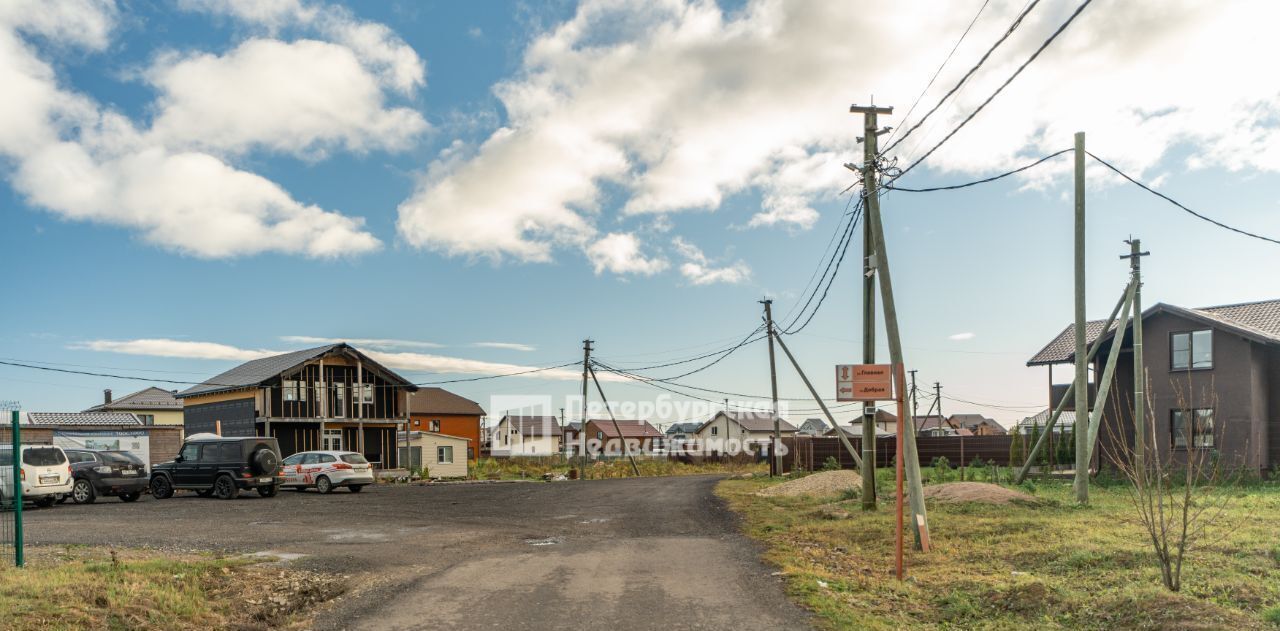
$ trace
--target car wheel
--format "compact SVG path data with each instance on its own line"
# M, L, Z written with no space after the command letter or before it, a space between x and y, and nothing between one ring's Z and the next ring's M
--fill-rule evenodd
M327 494L331 492L333 487L331 482L327 476L321 476L316 479L316 488L319 493L323 494Z
M348 487L351 493L357 493L361 492L365 485L352 485Z
M278 487L271 485L273 486L261 487L257 487L257 493L262 497L266 498L275 497L278 491Z
M129 502L133 502L139 499L141 495L141 491L134 491L136 492L125 493L118 496L120 500L127 503Z
M153 478L151 482L151 494L157 499L167 499L173 496L174 491L171 483L165 475L160 475Z
M74 503L79 504L88 504L93 503L96 499L96 495L92 483L87 479L82 478L75 481L71 493L71 497Z
M214 480L213 495L217 498L223 500L235 499L239 495L239 490L231 476L223 475Z
M51 496L42 496L32 501L34 505L40 508L47 508L52 506L56 500L56 496L49 495Z

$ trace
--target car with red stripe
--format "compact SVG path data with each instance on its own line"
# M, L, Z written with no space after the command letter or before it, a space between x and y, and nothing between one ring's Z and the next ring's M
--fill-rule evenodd
M299 491L314 487L320 494L326 494L338 487L345 487L354 493L358 493L366 486L374 483L373 467L361 454L347 451L307 451L293 454L283 460L282 465L284 480L283 486Z

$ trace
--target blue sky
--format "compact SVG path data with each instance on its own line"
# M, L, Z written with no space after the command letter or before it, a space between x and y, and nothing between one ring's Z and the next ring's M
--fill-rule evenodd
M0 72L16 90L0 123L1 264L7 272L0 328L4 359L143 377L199 381L258 353L306 347L309 338L365 340L416 382L463 378L576 361L588 335L604 360L632 366L676 360L732 344L759 324L761 296L772 296L778 316L794 309L844 212L852 175L839 165L861 159L860 124L846 108L871 96L900 109L881 123L896 126L981 3L943 13L906 5L875 29L854 11L818 5L637 3L588 4L239 2L228 0L114 3L58 2L50 12L19 1L0 12ZM1071 144L1072 131L1087 130L1090 149L1210 217L1266 235L1280 237L1280 82L1264 65L1274 38L1224 37L1237 11L1275 10L1263 4L1207 14L1161 10L1160 2L1094 5L1012 87L901 184L910 187L953 183L1009 169ZM951 396L984 405L943 402L947 412L978 411L1007 423L1035 412L1046 398L1045 373L1023 363L1071 319L1070 160L1066 155L1023 176L955 192L887 195L883 208L908 364ZM1089 314L1104 318L1127 279L1124 238L1140 236L1147 250L1145 301L1201 306L1280 297L1280 247L1215 228L1093 167L1089 170ZM827 397L831 365L860 359L858 242L811 326L788 340ZM1015 68L1074 6L1048 2L896 156L907 162L934 144ZM0 365L0 399L19 399L28 410L80 410L99 401L103 387L127 394L149 382L42 372ZM910 119L918 119L1005 29L1023 3L991 2ZM758 342L685 382L713 389L768 394L766 347ZM486 404L494 394L568 395L580 387L568 374L460 383L450 388ZM608 382L611 400L652 400L658 391L625 382ZM802 396L802 383L781 365L782 396ZM1186 80L1213 73L1194 93Z

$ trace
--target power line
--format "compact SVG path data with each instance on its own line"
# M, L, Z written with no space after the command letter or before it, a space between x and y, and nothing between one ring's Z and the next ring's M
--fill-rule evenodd
M1189 208L1181 203L1141 182L1130 176L1111 164L1103 160L1090 152L1086 151L1087 155L1125 179L1150 193L1159 197L1188 213L1200 219L1222 228L1250 237L1280 245L1280 240L1260 235L1228 225L1199 213Z
M952 96L963 86L966 82L986 61L990 56L1021 24L1026 17L1038 4L1039 0L1033 0L1018 16L1006 31L961 78L923 117L912 126L899 138L884 149L881 153L887 153L908 137L927 120Z
M1007 172L994 176L961 184L927 188L909 188L893 186L890 182L882 187L891 190L917 193L954 190L992 182L1026 171L1052 159L1073 151L1073 149L1065 149L1041 158L1031 163Z
M831 258L835 256L832 246L837 243L837 238L844 234L838 226L832 233L828 243L824 248L823 253L801 292L801 296L809 293L810 287L818 277L818 272L823 269L823 261L829 260L829 253ZM857 196L851 193L842 214L842 221L851 221L853 215L849 210ZM785 320L789 319L799 305L798 299L779 320ZM817 284L813 289L813 293L817 293ZM821 279L817 283L821 285ZM825 270L823 275L825 279Z
M554 366L550 366L537 368L515 372L467 378L428 382L413 383L418 386L478 381L538 373L556 369L560 369L579 364L577 361Z
M1026 61L1022 64L989 96L975 109L957 125L941 140L907 167L896 174L886 185L892 183L923 162L938 149L947 142L989 104L1046 49L1057 39L1093 0L1084 0L1067 19L1048 37ZM1029 11L1036 3L1028 7Z
M827 283L817 303L802 324L796 326L809 304L817 294L817 286L805 305L790 324L781 329L781 333L789 335L797 333L806 328L816 315L827 297L850 246L852 242L852 235L862 214L863 204L860 200L842 238L843 245L837 248L839 253L838 257L833 256L827 267L830 272L830 277L825 270L823 276Z
M684 374L692 374L708 368L742 347L765 338L757 335L763 327L763 324L758 326L740 342L735 345L681 360L640 367L628 368L628 370L638 372L685 364L721 354L721 356L707 365Z

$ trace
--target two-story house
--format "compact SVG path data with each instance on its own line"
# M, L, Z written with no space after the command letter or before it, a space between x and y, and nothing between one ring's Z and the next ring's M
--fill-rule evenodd
M1148 419L1144 424L1162 456L1181 463L1191 454L1215 454L1224 465L1266 472L1280 462L1280 299L1193 309L1160 303L1142 313ZM1122 343L1115 373L1115 381L1105 401L1094 465L1105 463L1110 454L1127 453L1133 446L1134 379L1131 325L1118 336L1115 327L1104 332L1105 321L1094 321L1087 328L1089 344L1100 337L1102 341L1093 365L1099 375L1113 343ZM1027 363L1030 367L1074 362L1074 330L1069 326Z
M421 387L410 399L410 430L461 437L469 440L466 450L466 461L476 462L482 442L482 421L486 411L476 402L438 387Z
M134 414L143 425L182 426L184 422L183 405L175 396L175 392L156 387L150 387L119 398L113 398L112 390L106 388L103 392L103 403L87 409L83 412L121 412Z
M763 448L766 452L773 439L775 415L768 412L742 411L721 411L700 426L695 434L698 443L705 452L714 454L739 453L746 451L757 452ZM785 420L778 418L781 437L795 436L797 428Z
M528 416L507 414L493 427L490 434L491 442L491 453L495 456L555 456L561 454L563 433L559 421L555 416Z
M405 430L409 418L410 398L419 388L344 342L252 360L175 395L183 401L186 435L204 432L219 433L225 436L269 436L277 438L283 456L307 450L345 450L359 452L381 468L398 468L398 431Z
M608 419L592 419L587 422L586 433L590 448L597 445L597 454L616 456L626 453L633 455L651 455L657 453L665 453L666 445L665 435L647 422L642 420L619 420L615 421Z

